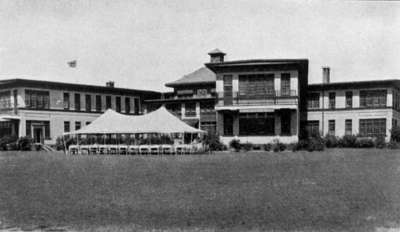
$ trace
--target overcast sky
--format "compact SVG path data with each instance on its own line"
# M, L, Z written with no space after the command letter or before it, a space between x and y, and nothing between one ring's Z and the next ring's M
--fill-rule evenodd
M167 82L172 81L203 66L209 59L207 53L216 47L227 53L227 60L263 58L309 58L309 80L313 83L321 81L321 66L331 66L331 81L345 81L400 78L400 2L384 1L263 1L188 0L76 1L71 0L65 1L45 0L7 1L0 0L0 79L15 78L27 78L102 85L109 80L114 80L117 87L124 87L157 90L169 90L163 86ZM69 68L67 62L76 59L78 63L76 68Z

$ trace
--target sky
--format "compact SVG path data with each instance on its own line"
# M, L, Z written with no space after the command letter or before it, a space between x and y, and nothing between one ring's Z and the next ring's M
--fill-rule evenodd
M216 47L228 54L225 60L295 58L309 58L309 83L318 83L322 81L322 65L331 67L331 82L382 79L400 79L400 1L323 1L197 0L103 0L89 1L26 0L22 1L0 0L0 79L25 78L86 84L103 85L110 80L115 81L116 87L169 91L164 85L200 68L209 60L207 53ZM66 63L72 60L77 60L77 68L70 68Z

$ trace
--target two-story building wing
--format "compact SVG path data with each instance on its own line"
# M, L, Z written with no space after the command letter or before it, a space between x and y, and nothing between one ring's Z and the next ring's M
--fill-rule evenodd
M317 134L324 135L329 134L337 136L350 135L358 135L368 137L377 137L384 136L389 142L391 128L400 122L400 80L377 80L371 81L341 82L329 83L329 69L324 69L324 83L309 85L307 97L308 104L308 117L307 126L309 134Z
M210 53L211 61L205 65L216 74L216 82L217 102L215 108L217 115L217 131L224 143L229 143L232 139L236 138L243 142L249 142L257 144L263 144L271 142L275 139L287 143L298 141L300 134L306 123L306 95L308 80L308 60L304 59L255 60L224 61L225 53L215 50Z
M160 98L160 93L156 92L121 88L115 88L113 82L108 82L106 86L85 85L55 82L20 79L0 80L0 137L5 135L26 136L32 137L35 142L41 143L54 144L57 137L66 132L77 130L94 120L107 109L111 108L118 112L126 114L142 114L143 109L142 104L145 99Z

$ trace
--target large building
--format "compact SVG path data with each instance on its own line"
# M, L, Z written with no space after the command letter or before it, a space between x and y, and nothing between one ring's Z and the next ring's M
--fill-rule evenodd
M300 138L314 134L342 136L346 134L351 134L371 137L384 136L389 140L391 127L400 124L400 80L384 80L349 82L330 82L329 67L323 67L322 84L308 84L308 59L266 59L225 61L225 54L217 49L209 53L210 61L195 71L173 82L167 83L166 87L171 87L174 91L163 93L122 88L115 88L111 82L106 86L96 86L18 79L4 80L0 81L0 137L7 134L32 137L36 142L53 144L56 138L64 132L76 130L94 120L108 108L127 114L142 114L153 110L163 105L171 112L190 125L218 135L224 143L228 144L232 139L259 144L269 143L276 139L285 143L296 142Z
M36 143L54 144L57 137L62 135L63 133L79 129L94 120L107 109L111 108L118 112L126 114L143 114L143 103L144 99L159 98L161 94L157 92L120 88L115 88L113 82L108 82L106 86L97 86L33 80L19 79L0 80L0 137L5 135L26 136L32 137Z
M174 92L164 93L160 99L146 100L146 104L149 108L156 108L163 104L183 120L194 126L207 130L211 133L217 133L225 144L235 138L243 142L250 142L263 145L277 139L284 143L295 142L300 138L314 134L342 136L348 134L367 136L385 136L387 141L390 139L390 131L393 126L400 124L400 80L384 80L349 82L340 83L336 82L330 82L330 71L328 67L324 67L322 76L323 82L319 84L308 84L308 59L275 59L224 61L225 54L217 49L210 52L210 62L196 71L166 85L174 88Z

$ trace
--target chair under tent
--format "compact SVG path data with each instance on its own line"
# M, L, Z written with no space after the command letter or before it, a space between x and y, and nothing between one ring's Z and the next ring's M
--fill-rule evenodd
M199 153L204 151L204 139L205 131L191 127L167 111L164 106L146 115L132 116L120 114L110 109L104 113L90 124L76 131L64 133L63 138L65 147L69 145L65 153L72 154L89 154L87 155L98 154L103 155L108 154L112 155L116 154L123 155L148 155L171 154L186 154ZM73 144L65 144L67 140Z

